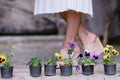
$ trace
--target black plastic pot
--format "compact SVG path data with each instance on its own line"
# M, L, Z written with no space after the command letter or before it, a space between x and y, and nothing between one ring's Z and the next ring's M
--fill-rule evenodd
M52 76L56 75L56 65L44 65L44 68L45 76Z
M9 78L13 77L13 66L7 68L5 67L1 67L1 78Z
M61 76L68 76L72 75L72 66L68 66L64 65L65 66L60 66Z
M29 66L30 70L30 75L33 77L39 77L41 74L41 70L42 66L41 65L39 66Z
M94 65L82 65L82 74L85 75L90 75L94 74Z
M107 75L112 75L116 74L116 64L110 65L108 65L104 64L104 73Z

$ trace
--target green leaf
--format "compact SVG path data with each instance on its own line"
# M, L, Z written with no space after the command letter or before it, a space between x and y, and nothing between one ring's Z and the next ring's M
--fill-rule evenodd
M41 59L37 57L32 57L30 61L29 60L28 65L33 66L41 65Z
M51 57L46 60L46 65L56 65L56 60L55 62L54 58Z

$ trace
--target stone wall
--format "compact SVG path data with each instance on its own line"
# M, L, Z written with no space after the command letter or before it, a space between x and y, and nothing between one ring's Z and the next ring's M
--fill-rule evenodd
M64 21L60 19L58 15L48 14L50 15L40 15L34 16L33 13L34 4L34 0L0 0L0 33L10 33L19 34L27 32L37 32L39 33L41 31L52 30L56 30L58 34L64 34L65 32L65 23Z
M48 32L48 34L54 33L57 34L65 34L65 30L66 26L65 22L56 14L40 15L33 16L34 6L34 1L36 0L0 0L0 34L2 33L6 34L4 33L25 34L26 32L30 34L32 34L29 32L32 32L36 34L45 34L43 33ZM107 18L109 14L109 8L108 1L110 0L93 0L93 3L94 17L90 18L91 19L84 18L83 22L84 22L87 28L91 31L99 35L103 35L104 33L105 21ZM112 24L111 23L110 36L112 33L112 36L116 36L120 35L120 30L119 26L120 26L119 20L120 20L118 17L120 15L117 15L114 20ZM111 0L113 2L111 3L113 12L119 0ZM50 29L50 33L49 31Z

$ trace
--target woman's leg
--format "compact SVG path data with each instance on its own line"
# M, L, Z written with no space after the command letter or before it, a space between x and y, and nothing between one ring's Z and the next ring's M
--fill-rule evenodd
M78 36L80 40L82 43L83 45L84 43L84 42L87 38L89 32L86 28L84 24L80 21L80 25L78 29ZM67 21L67 16L66 18L67 11L63 12L61 12L59 13L61 17L65 20L66 23ZM82 15L82 13L78 13L81 15ZM80 19L81 21L81 16Z
M101 42L97 36L95 35L97 34L92 33L86 29L85 25L81 22L80 27L79 25L78 35L79 39L80 39L84 49L88 49L89 51L93 52L93 51L98 53L98 54L102 53L103 49L103 46Z
M62 47L62 49L67 49L68 48L67 43L68 42L76 42L76 38L78 31L79 26L81 21L80 20L81 14L80 14L75 11L70 10L66 12L61 13L63 12L59 13L64 20L65 20L67 24L66 33Z
M75 42L76 41L76 37L80 23L80 18L81 14L80 16L77 12L71 10L67 12L67 16L65 17L67 17L66 22L67 22L67 26L66 33L64 41L62 48L65 49L63 48L67 48L67 44L65 43L70 42Z
M99 50L99 52L102 52L103 46L101 43L100 40L97 39L96 41L96 38L97 38L96 34L92 33L90 31L87 30L84 24L80 20L81 20L82 13L79 13L80 17L78 17L80 19L79 21L80 21L79 23L79 27L78 27L78 36L82 43L84 49L86 49L86 45L88 45L87 47L87 49L88 47L90 48L91 44L93 45L92 43L94 43L94 46L91 47L92 49L91 49L92 51L98 51ZM59 13L63 19L67 22L67 12L61 12L61 13ZM79 47L76 48L75 51L79 51ZM65 44L64 43L62 48L64 48ZM99 48L94 48L95 46ZM89 46L88 44L90 44ZM78 13L77 13L78 14ZM74 19L73 19L74 20ZM68 26L67 26L68 27ZM75 40L74 40L75 41ZM65 43L65 42L64 42ZM93 47L93 48L92 47ZM95 49L95 50L94 49Z
M65 21L66 23L67 21L67 11L63 11L65 12L59 12L59 14Z
M88 35L90 35L91 33L92 32L88 31L84 24L81 22L80 27L79 25L78 36L84 46L87 42L85 41L88 39ZM92 33L91 37L92 38L89 38L88 42L94 42L96 38L96 35Z

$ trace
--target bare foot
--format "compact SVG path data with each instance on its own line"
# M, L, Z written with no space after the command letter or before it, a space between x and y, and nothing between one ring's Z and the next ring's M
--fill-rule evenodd
M87 36L85 41L83 42L83 46L88 45L86 44L94 43L96 41L96 37L98 37L93 33L89 32Z
M97 36L93 33L90 33L89 31L88 36L85 42L83 42L83 48L89 50L91 52L97 52L99 56L103 51L103 46L101 42Z
M74 49L74 50L70 56L73 57L78 53L80 53L80 49L78 45L77 43ZM66 49L61 49L60 54L65 58L69 57L68 56L68 48L64 48Z
M75 57L77 53L80 53L80 49L78 45L79 44L77 44L74 49L74 50L70 56L72 57L73 65L73 66L77 66L78 62L76 60L77 57ZM64 48L66 49L61 49L60 53L63 57L64 58L68 58L68 48ZM64 64L63 61L57 61L57 68L59 68L59 66Z

